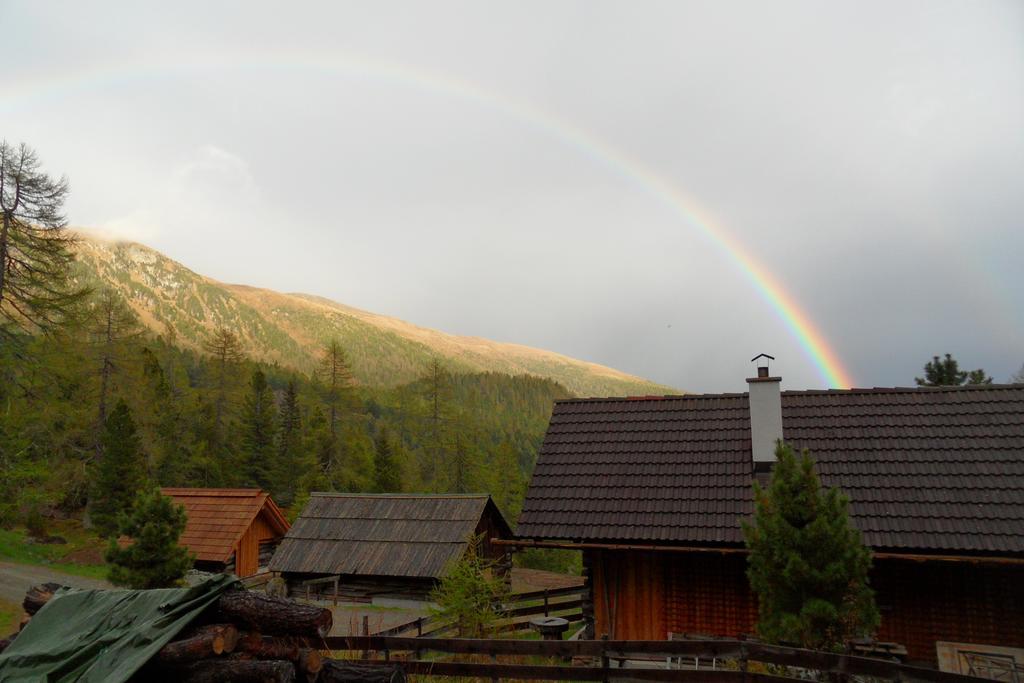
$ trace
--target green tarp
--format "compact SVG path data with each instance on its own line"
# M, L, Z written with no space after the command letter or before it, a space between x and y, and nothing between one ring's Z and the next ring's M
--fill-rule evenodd
M219 575L191 588L144 590L75 590L59 592L38 612L10 646L0 656L0 682L16 681L56 683L71 682L117 683L127 680L163 646L238 580L234 576Z

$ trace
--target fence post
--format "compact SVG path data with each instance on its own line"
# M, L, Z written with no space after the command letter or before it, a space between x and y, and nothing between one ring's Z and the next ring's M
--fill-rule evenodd
M544 616L547 617L549 616L549 589L545 587L544 592L543 600L544 608Z
M497 664L497 658L496 654L491 653L490 657L493 664ZM491 679L492 683L498 683L499 679L497 676L492 676Z
M416 623L417 633L417 638L422 637L423 633L423 622L424 618L422 616L417 619Z
M334 580L334 596L333 603L335 607L338 603L339 581L340 577L336 577Z

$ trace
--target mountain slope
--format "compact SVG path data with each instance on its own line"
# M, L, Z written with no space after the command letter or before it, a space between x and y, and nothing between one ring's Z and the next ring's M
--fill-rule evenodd
M454 372L492 371L508 374L530 374L558 381L576 395L587 396L677 393L672 389L613 369L528 346L448 334L310 295L286 294L244 285L228 285L200 275L152 249L136 243L111 242L82 233L77 267L82 280L117 288L151 331L164 334L170 331L179 345L198 348L215 327L224 325L238 334L247 353L256 358L309 372L314 370L322 343L336 336L349 353L355 377L362 384L391 387L417 379L431 357L442 356Z

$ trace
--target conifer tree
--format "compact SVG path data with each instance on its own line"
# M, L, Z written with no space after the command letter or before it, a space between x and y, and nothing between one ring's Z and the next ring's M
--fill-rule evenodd
M431 598L439 607L431 611L439 620L454 623L458 636L464 638L495 637L499 621L503 618L501 605L509 598L509 586L502 578L496 575L493 564L480 555L482 536L470 538L465 554L457 560L450 562L439 585L432 591Z
M872 557L848 517L848 500L837 488L822 490L812 457L806 450L798 455L780 441L775 451L777 460L767 489L754 485L755 509L753 524L744 523L743 530L749 554L747 575L759 602L758 634L771 643L792 643L812 649L839 649L851 638L867 636L878 626L879 616L867 579Z
M382 425L375 440L374 467L375 473L374 480L376 491L384 493L402 492L402 481L401 470L396 458L390 435L386 425Z
M244 401L242 418L243 436L244 472L246 485L269 490L273 477L273 466L275 447L276 416L273 393L262 370L256 368L253 372L250 382L250 390Z
M229 396L237 378L238 369L245 357L241 349L241 345L237 336L225 327L219 327L214 333L212 337L203 344L204 350L212 356L214 361L213 366L215 394L214 407L214 416L218 437L222 439L226 436L225 431L225 422L228 410Z
M986 374L984 370L980 369L969 371L960 370L958 361L948 353L942 358L936 356L924 366L925 378L918 377L914 379L918 386L958 386L966 384L972 385L977 384L991 384L993 379Z
M347 355L340 343L337 339L331 339L325 344L317 375L324 389L323 398L331 441L330 446L330 456L321 460L325 466L325 472L330 473L338 464L341 454L341 422L345 413L352 408L354 400L352 389L354 381Z
M1024 383L1024 365L1022 365L1019 371L1012 376L1009 381L1011 383Z
M108 399L114 374L122 370L121 365L126 352L124 346L141 336L142 329L135 314L117 293L108 287L103 287L95 296L89 310L89 338L96 357L96 372L100 384L97 405L97 449L98 447L98 434L106 420Z
M428 366L426 374L422 381L423 393L427 408L426 421L426 432L424 436L424 458L421 465L424 484L436 488L449 452L449 438L451 411L451 402L453 390L451 376L439 358L434 357Z
M116 532L119 515L130 508L136 493L143 485L145 468L141 444L128 405L120 398L106 420L101 440L102 456L98 465L92 489L92 519L98 532L105 537Z
M24 143L16 147L0 140L0 343L5 345L15 340L19 331L51 330L64 321L89 291L75 284L69 274L74 258L72 251L75 239L65 229L66 221L62 211L68 191L67 178L54 179L43 172L36 153Z
M189 455L187 434L188 428L179 394L168 380L168 376L156 354L147 346L140 351L142 362L142 386L141 397L144 408L141 431L149 435L150 454L155 460L155 466L151 468L160 484L167 486L180 486L186 483L186 468Z
M276 474L275 479L275 494L281 504L286 506L291 505L295 497L299 479L303 473L302 423L296 383L294 379L288 381L283 397L279 413Z
M162 495L158 489L149 491L140 491L133 503L131 510L122 514L119 521L118 533L132 540L127 547L121 548L116 538L111 538L105 558L110 565L109 580L116 585L134 589L149 589L173 587L181 584L186 572L193 566L194 556L178 544L187 520L184 507L175 504L171 498Z
M338 340L332 338L324 347L319 373L320 380L325 387L324 402L328 410L329 423L332 434L337 436L339 422L344 411L351 406L351 389L354 382L350 364L343 348Z
M507 520L516 520L519 514L525 493L525 480L519 461L519 454L513 445L505 439L495 448L493 460L490 464L491 482L490 490L496 503Z

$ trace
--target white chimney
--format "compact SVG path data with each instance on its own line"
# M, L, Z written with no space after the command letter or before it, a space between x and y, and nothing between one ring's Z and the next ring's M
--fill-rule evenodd
M761 353L751 361L758 361L757 376L746 380L749 386L749 407L751 431L753 467L755 471L767 471L775 461L776 442L783 438L780 386L782 377L772 377L769 372L768 361L775 358Z

